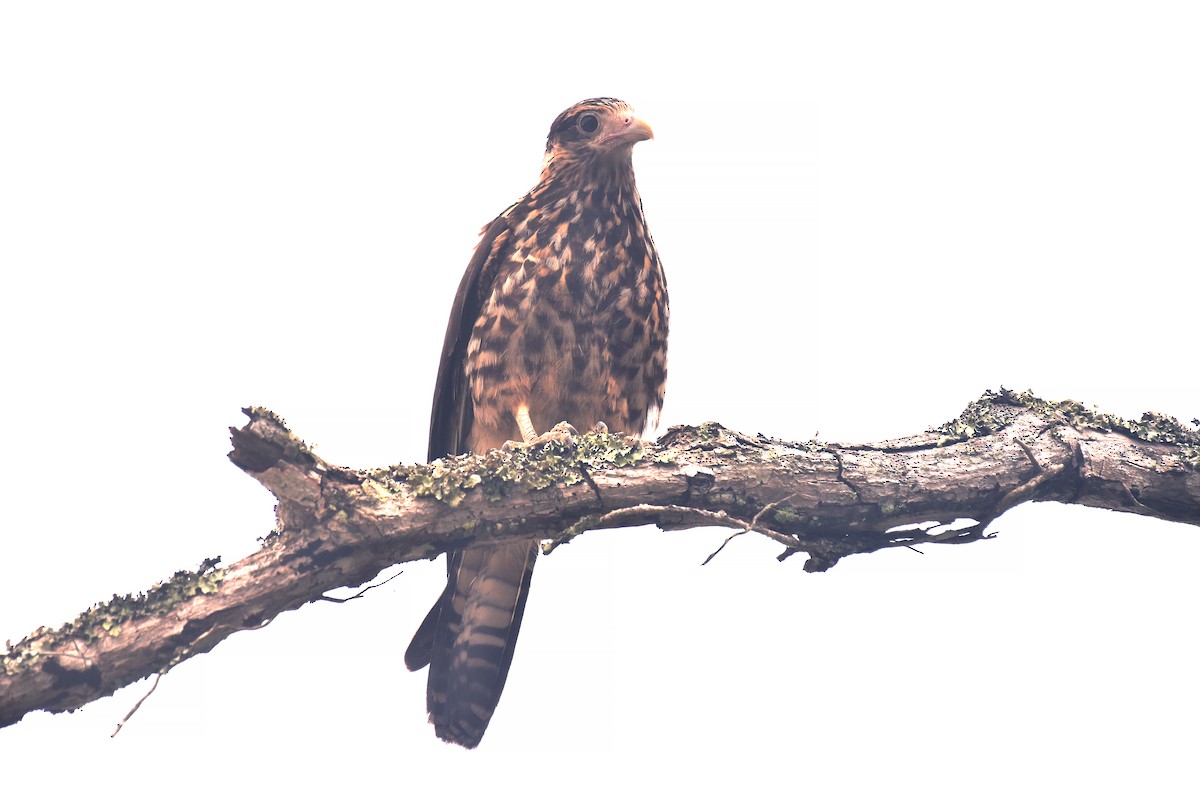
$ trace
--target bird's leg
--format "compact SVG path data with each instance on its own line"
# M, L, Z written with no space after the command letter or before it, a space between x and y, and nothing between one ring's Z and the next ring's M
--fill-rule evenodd
M536 439L537 435L531 421L529 408L527 404L522 403L518 405L515 416L523 441L527 444Z
M574 447L577 435L576 429L565 421L559 423L542 435L538 435L532 424L528 404L520 404L513 413L522 437L524 446L535 446L552 442L564 447ZM520 444L509 441L504 444L503 449L510 452Z

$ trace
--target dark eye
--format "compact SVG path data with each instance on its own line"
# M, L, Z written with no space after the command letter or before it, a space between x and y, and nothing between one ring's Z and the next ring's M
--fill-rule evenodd
M580 130L588 134L594 133L599 127L599 121L595 114L585 114L580 117L577 124Z

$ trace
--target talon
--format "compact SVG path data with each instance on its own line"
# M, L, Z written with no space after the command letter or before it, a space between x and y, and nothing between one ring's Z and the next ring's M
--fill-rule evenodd
M578 431L569 423L565 421L561 421L554 426L551 430L551 432L557 432L560 434L565 434L571 437L575 437L578 436Z
M604 434L610 433L608 427L604 421L598 421L592 429L593 433Z
M547 432L530 440L527 444L531 446L539 446L552 443L563 448L574 448L576 443L578 434L576 428L564 421L557 424Z

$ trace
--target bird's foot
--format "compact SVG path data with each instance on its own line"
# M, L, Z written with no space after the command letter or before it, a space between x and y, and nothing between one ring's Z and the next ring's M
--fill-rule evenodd
M578 432L572 425L564 421L557 424L548 431L525 442L506 441L502 447L504 451L510 453L519 448L536 448L548 444L553 444L564 450L569 450L574 448L577 442Z
M539 446L552 443L566 449L574 448L577 442L578 432L573 426L565 421L558 423L548 431L536 437L528 443L532 446Z

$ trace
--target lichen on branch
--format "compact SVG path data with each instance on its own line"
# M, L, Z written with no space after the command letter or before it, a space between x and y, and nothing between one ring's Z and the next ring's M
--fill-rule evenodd
M56 629L41 628L9 647L0 672L0 726L14 723L31 710L67 711L213 648L233 632L256 628L337 588L363 585L389 566L477 543L537 539L558 543L595 529L650 523L672 529L717 525L767 536L782 546L781 558L805 552L805 571L827 570L847 556L924 543L964 543L985 539L992 520L1019 503L1050 500L1108 508L1200 526L1200 431L1167 416L1149 413L1134 421L1089 409L1074 401L1054 401L1001 389L971 403L955 420L910 437L868 444L794 442L737 433L715 423L674 427L654 443L600 431L421 465L352 469L328 464L288 428L280 416L262 408L245 409L250 422L232 432L231 460L276 495L277 524L254 554L225 567L206 559L197 571L183 571L140 595L115 597Z

